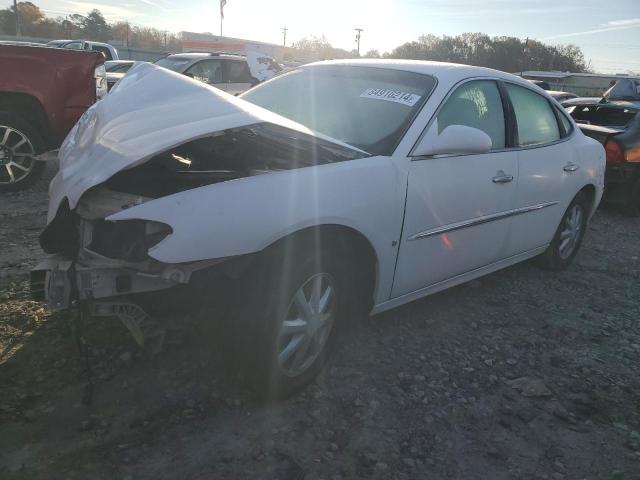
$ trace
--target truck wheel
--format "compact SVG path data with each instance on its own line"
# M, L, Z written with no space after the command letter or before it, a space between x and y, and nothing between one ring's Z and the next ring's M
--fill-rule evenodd
M44 141L33 126L21 117L13 113L0 111L0 192L14 191L22 189L32 184L40 177L45 167L45 162L35 160L35 155L43 152L45 148Z
M244 298L244 304L249 306L242 315L249 318L239 319L240 333L253 341L241 349L246 353L248 361L245 365L248 380L263 400L274 400L284 398L300 390L313 380L325 364L334 341L337 327L350 312L350 304L356 296L350 290L348 262L337 254L315 248L313 243L282 245L267 253L265 257L249 276L256 280L251 290L253 298Z
M580 247L587 225L587 221L589 209L589 203L586 197L582 193L578 193L567 209L559 225L552 241L545 252L537 258L537 263L543 268L556 271L559 271L567 269L575 257Z

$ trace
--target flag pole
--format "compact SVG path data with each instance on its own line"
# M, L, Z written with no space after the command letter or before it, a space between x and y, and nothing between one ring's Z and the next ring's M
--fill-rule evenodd
M220 37L224 36L223 35L223 24L224 14L223 9L226 4L226 0L220 0Z

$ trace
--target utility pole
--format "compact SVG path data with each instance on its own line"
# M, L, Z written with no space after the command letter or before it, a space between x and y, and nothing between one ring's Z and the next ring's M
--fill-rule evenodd
M528 37L527 37L524 44L522 59L521 74L520 76L522 76L525 66L526 57L528 53Z
M288 29L286 26L281 29L281 30L283 33L283 46L286 46L286 37Z
M21 36L20 22L19 19L19 12L17 6L17 0L13 0L14 12L15 18L15 22L16 36L19 37Z
M364 30L361 28L355 28L356 33L356 37L357 47L358 56L360 56L360 46L361 32Z
M127 20L126 25L126 46L129 47L129 23Z

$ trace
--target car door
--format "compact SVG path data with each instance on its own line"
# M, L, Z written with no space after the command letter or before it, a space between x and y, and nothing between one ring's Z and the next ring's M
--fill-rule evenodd
M507 244L512 220L509 213L515 202L517 178L517 152L508 149L510 141L505 120L505 107L497 82L485 79L468 81L456 87L444 102L427 130L426 135L436 136L449 125L462 125L482 130L491 138L492 148L487 154L443 155L412 158L409 171L404 223L392 293L393 297L404 295L500 260L504 255Z
M218 59L204 59L192 65L185 71L185 75L213 86L222 90L226 90L226 84L223 80L222 60Z
M235 60L227 59L223 61L223 79L226 85L227 92L233 95L238 95L245 92L252 87L256 80L251 75L246 61L242 60Z
M550 242L569 203L579 188L579 159L574 158L575 153L569 140L572 126L563 113L545 97L526 87L509 83L504 83L515 115L519 175L517 197L515 207L521 213L513 219L513 231L507 253L513 255L542 247Z

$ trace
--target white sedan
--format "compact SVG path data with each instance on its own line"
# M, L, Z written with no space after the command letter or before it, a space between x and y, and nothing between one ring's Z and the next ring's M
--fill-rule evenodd
M239 98L151 64L135 65L106 98L89 109L69 135L59 152L60 170L51 185L48 224L41 237L42 248L51 255L33 272L34 288L43 290L51 306L60 309L77 302L94 315L119 317L142 345L152 343L161 330L154 321L174 310L193 312L209 304L221 290L234 292L231 314L238 348L257 386L270 395L284 396L307 384L322 367L339 324L361 313L375 314L533 257L552 270L566 269L577 254L589 219L602 199L605 156L602 145L584 136L556 102L531 83L516 76L484 68L431 62L367 61L324 61L298 68L250 90Z

